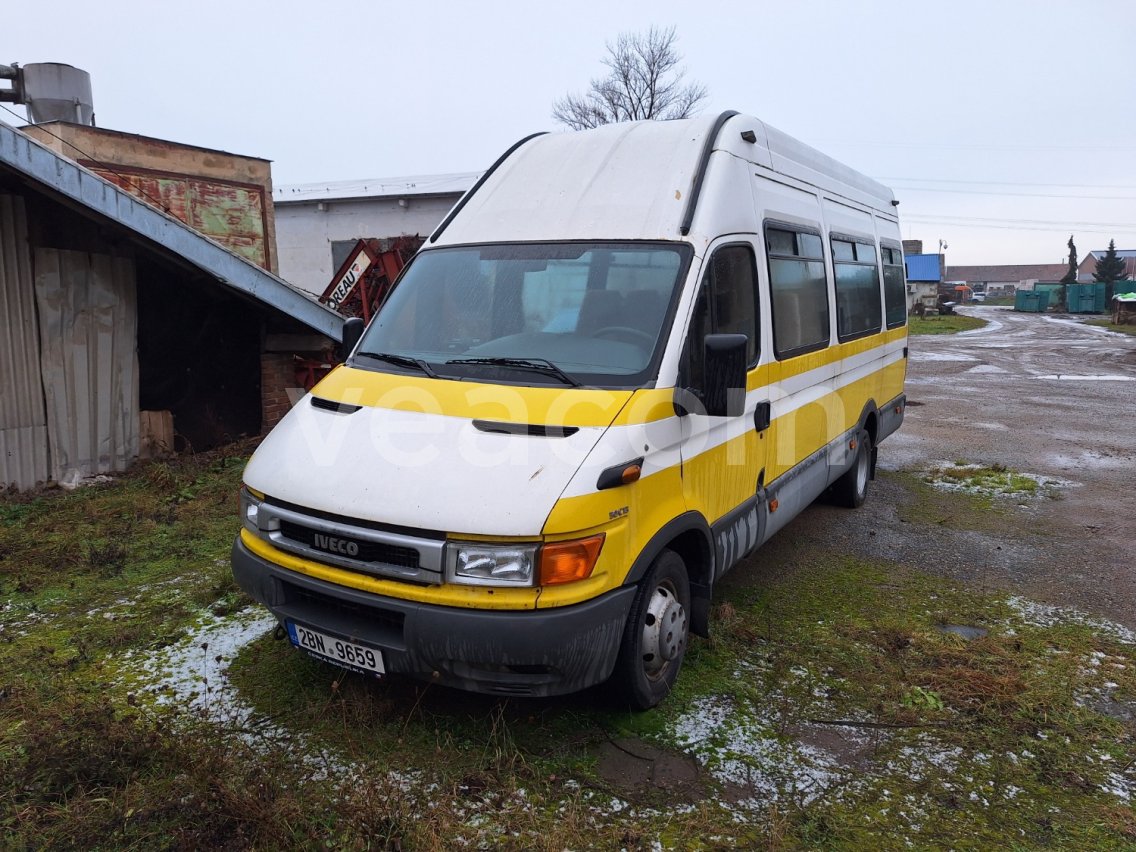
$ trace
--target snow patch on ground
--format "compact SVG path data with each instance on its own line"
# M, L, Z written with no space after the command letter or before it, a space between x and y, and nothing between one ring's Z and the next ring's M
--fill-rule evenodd
M807 805L847 779L847 770L834 755L822 748L777 733L775 720L743 712L727 697L707 696L696 701L690 710L678 718L671 733L677 746L692 753L719 782L744 791L738 805L745 810L765 812L770 802L789 800L799 805ZM856 744L867 748L871 743L871 736L850 728L846 736L855 738Z
M979 360L978 358L970 355L960 353L911 351L909 354L909 361L916 362L974 362Z
M228 675L228 667L244 647L276 628L277 619L259 607L225 616L202 614L177 643L152 651L130 651L118 661L126 685L134 691L150 696L157 705L187 711L229 729L249 745L259 749L286 749L308 769L312 780L332 779L345 781L358 776L361 769L325 749L313 746L303 734L280 727L261 715L240 694ZM409 786L415 779L390 771L390 778L396 783Z
M1091 616L1073 608L1039 603L1025 599L1019 596L1011 596L1005 601L1015 612L1020 620L1027 625L1044 628L1070 623L1087 626L1104 635L1126 645L1136 645L1136 632L1120 624Z

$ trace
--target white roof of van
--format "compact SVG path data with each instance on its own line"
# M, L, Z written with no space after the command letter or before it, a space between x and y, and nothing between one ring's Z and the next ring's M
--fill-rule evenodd
M591 130L540 135L522 144L492 171L442 230L437 242L448 244L500 241L505 233L510 240L531 241L558 239L681 239L680 227L696 181L703 148L720 117L715 116L675 121L647 121L609 125ZM752 117L735 115L724 122L712 148L736 159L736 164L752 163L824 189L831 195L849 199L894 216L890 189ZM741 138L744 131L753 131L754 143ZM703 191L698 210L711 202Z

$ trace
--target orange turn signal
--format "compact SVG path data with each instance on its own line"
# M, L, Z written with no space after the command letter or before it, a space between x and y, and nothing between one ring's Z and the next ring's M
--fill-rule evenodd
M567 583L585 579L591 575L601 550L605 535L601 534L590 538L547 543L540 550L540 585L553 585Z

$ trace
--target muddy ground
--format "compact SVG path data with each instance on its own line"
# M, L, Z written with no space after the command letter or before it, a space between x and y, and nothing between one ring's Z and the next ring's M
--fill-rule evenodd
M909 405L904 427L881 446L879 467L886 471L919 471L936 461L993 464L1070 482L1051 499L1030 500L1012 525L1000 520L992 530L983 518L929 518L915 530L896 519L904 496L885 477L876 482L869 509L850 520L841 513L818 506L775 546L789 546L787 539L836 539L857 553L892 558L955 578L1008 590L1036 600L1077 607L1136 629L1136 497L1130 484L1136 468L1136 337L1121 335L1065 317L1018 313L1007 308L963 308L963 312L989 321L987 327L955 335L911 337L907 390Z

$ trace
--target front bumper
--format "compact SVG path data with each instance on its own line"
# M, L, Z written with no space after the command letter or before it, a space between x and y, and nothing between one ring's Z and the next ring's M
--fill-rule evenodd
M423 604L359 591L284 569L250 552L237 537L232 549L232 571L239 586L283 622L287 619L382 649L387 672L404 674L471 691L504 695L547 696L577 691L606 680L613 670L635 587L624 587L578 605L536 610L487 611Z

